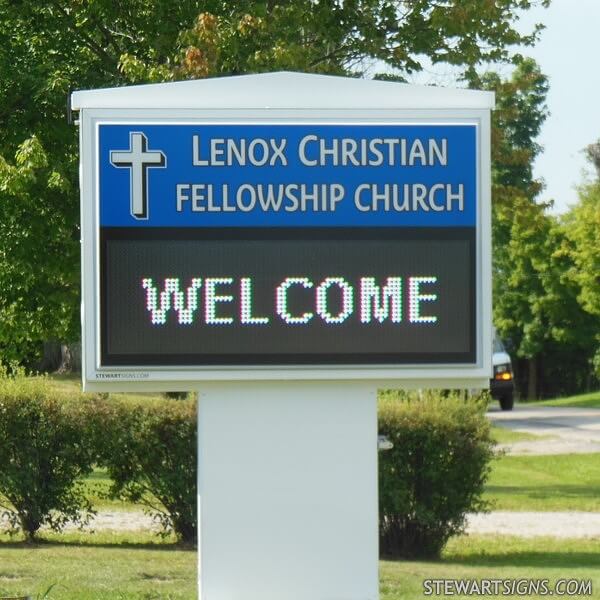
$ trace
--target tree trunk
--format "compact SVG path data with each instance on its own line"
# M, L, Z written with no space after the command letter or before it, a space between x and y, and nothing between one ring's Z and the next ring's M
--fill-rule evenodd
M76 373L81 373L81 345L79 342L68 344L61 343L56 341L48 341L44 343L44 351L42 360L36 365L36 369L41 372Z
M59 342L53 341L45 341L43 347L43 355L42 359L36 367L37 370L41 372L55 372L60 367L62 359L61 346Z
M537 362L537 358L533 357L528 360L528 387L527 396L528 400L537 400L538 383Z
M70 347L66 344L61 344L61 362L59 368L57 369L57 373L70 373L72 369L72 359Z

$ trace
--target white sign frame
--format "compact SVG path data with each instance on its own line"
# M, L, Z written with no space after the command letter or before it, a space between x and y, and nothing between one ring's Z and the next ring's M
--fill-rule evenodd
M107 102L85 103L85 95L94 92L80 92L73 100L73 108L80 110L80 160L82 235L82 285L83 377L85 389L91 391L179 391L198 390L198 383L207 381L350 380L377 381L380 387L488 388L492 368L491 207L490 132L490 100L488 95L478 103L481 108L438 108L415 109L333 107L285 108L133 108L121 99L111 108L106 106ZM136 367L105 367L100 364L99 230L97 157L97 131L100 123L151 124L160 123L175 124L191 123L264 124L341 124L476 125L477 135L476 309L476 360L474 364L394 365L320 365L284 366ZM464 93L485 94L460 90ZM437 102L443 105L443 97ZM365 84L382 82L359 82Z

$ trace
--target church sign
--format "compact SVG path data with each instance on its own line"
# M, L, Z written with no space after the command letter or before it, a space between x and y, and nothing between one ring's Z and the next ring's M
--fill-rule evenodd
M477 111L417 114L368 112L358 118L350 113L299 115L290 109L274 118L271 109L255 110L252 117L198 110L138 111L117 107L82 112L84 246L84 294L87 298L84 332L88 341L88 382L161 382L180 385L203 379L231 377L233 373L259 377L348 378L469 380L483 382L487 378L489 299L489 157L482 155L490 125Z

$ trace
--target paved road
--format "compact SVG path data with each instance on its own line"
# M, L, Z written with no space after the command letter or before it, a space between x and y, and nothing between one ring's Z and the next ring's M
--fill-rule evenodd
M527 405L516 405L514 410L506 412L494 407L488 412L488 416L495 425L521 432L544 436L549 438L537 441L517 442L503 447L512 454L555 454L600 452L600 409L553 407L539 407Z

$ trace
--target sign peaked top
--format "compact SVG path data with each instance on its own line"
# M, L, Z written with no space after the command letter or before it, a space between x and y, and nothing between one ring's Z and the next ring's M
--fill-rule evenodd
M269 73L156 84L78 91L71 95L71 110L92 108L155 109L167 108L182 109L360 109L490 109L494 107L494 94L490 92L414 85L392 82L290 72Z

